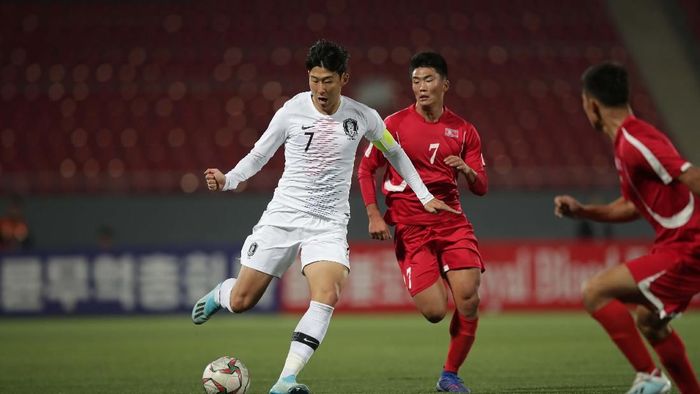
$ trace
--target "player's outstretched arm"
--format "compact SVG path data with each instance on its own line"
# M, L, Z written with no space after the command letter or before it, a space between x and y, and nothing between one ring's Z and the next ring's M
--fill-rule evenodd
M205 177L205 181L208 189L214 191L222 190L226 182L225 176L219 169L215 168L208 168L204 173Z
M431 213L436 213L443 210L451 212L456 214L460 214L460 212L450 207L442 201L435 198L428 190L417 171L405 152L395 140L388 130L385 130L383 136L377 140L371 141L384 155L389 162L412 189L427 211Z
M627 222L635 220L639 218L639 214L634 204L622 197L608 204L581 204L578 200L571 196L567 195L559 195L554 198L554 214L558 217L566 217L580 219L588 219L601 222Z
M700 196L700 168L693 166L689 166L677 179L688 186L693 193Z
M226 191L236 189L240 184L259 172L284 142L287 136L287 127L289 123L286 104L276 112L265 131L255 144L252 150L238 162L234 168L224 175L224 184L217 189Z
M576 199L568 195L559 195L554 198L554 213L556 217L560 218L564 217L575 218L580 218L581 213L582 209L582 204Z

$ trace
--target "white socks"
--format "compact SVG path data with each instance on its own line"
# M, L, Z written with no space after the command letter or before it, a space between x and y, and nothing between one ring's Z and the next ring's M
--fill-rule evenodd
M327 331L334 308L328 305L311 300L309 308L299 322L293 334L289 352L283 369L280 378L292 375L297 375L309 360L316 349L323 340Z
M334 309L332 306L315 301L311 301L308 309L299 322L295 329L293 334L289 352L282 371L280 378L286 377L292 375L297 376L325 337ZM216 300L221 306L232 312L230 304L230 294L236 282L236 278L229 278L222 282Z
M223 307L225 307L228 311L234 313L231 309L230 303L230 299L231 291L236 281L236 278L229 278L222 282L219 292L216 297L216 301Z

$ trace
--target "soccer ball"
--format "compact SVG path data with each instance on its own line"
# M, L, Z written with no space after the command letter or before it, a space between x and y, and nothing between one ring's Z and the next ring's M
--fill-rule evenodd
M207 394L242 394L246 393L250 385L249 373L246 367L241 360L234 357L223 356L208 364L203 372L202 381L204 389Z

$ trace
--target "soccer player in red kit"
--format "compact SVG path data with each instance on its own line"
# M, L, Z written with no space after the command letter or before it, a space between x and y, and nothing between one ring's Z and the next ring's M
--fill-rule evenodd
M369 146L357 172L369 220L369 231L372 238L382 240L391 238L388 225L395 225L394 239L396 256L407 288L418 310L432 323L440 322L448 312L447 290L442 282L446 281L456 305L449 330L451 339L442 374L437 384L437 390L443 392L470 392L458 375L458 370L463 363L474 341L477 328L479 299L478 290L484 267L472 225L463 214L424 214L411 189L391 166L386 170L382 188L386 198L387 211L383 218L376 204L374 173L377 169L386 166L386 161L378 150ZM488 188L479 135L474 127L444 106L444 96L449 87L447 65L443 57L436 53L424 52L415 55L410 62L410 74L416 103L390 116L385 120L388 130L401 145L413 163L430 192L456 210L461 211L457 179L461 173L466 179L473 194L484 195Z
M700 291L700 169L692 165L680 155L667 137L653 126L635 117L630 107L628 99L629 93L626 69L614 63L604 63L589 68L583 75L583 108L592 126L610 137L614 145L615 163L620 177L622 196L608 205L584 205L569 195L556 196L554 202L556 215L607 222L626 222L642 217L650 223L656 232L656 237L650 254L607 269L583 284L583 299L586 309L603 327L637 372L630 393L665 393L671 391L671 383L657 368L639 335L638 328L658 355L661 362L683 394L700 394L698 380L688 359L684 344L678 334L669 325L670 320L686 309L692 297ZM627 308L623 303L636 304L636 324Z

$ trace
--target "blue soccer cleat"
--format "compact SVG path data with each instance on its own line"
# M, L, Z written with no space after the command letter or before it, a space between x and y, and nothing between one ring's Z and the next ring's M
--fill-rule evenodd
M465 386L463 381L457 374L443 371L436 385L436 390L439 392L452 392L469 393L471 392L469 388Z
M671 382L664 374L657 370L656 370L650 374L648 373L638 372L632 386L626 394L663 394L670 393L671 389Z
M206 322L214 314L221 309L221 306L217 300L217 296L221 286L221 282L217 286L204 296L197 301L193 308L191 317L194 323L198 325Z
M309 388L305 385L296 382L296 375L290 375L283 378L280 378L270 390L268 394L310 394L311 392Z

